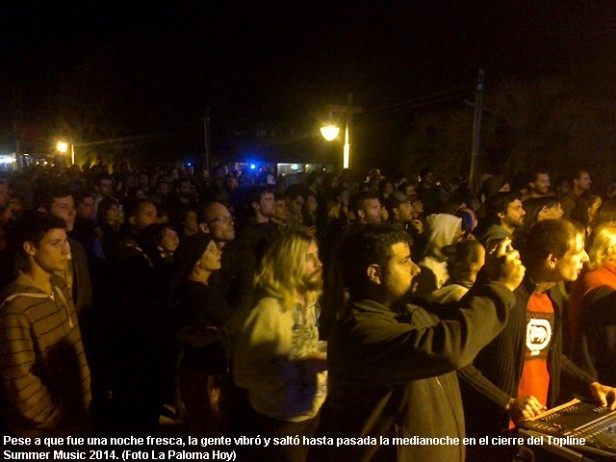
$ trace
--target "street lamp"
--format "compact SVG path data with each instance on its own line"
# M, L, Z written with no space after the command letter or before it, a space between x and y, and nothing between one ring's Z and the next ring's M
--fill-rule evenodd
M345 135L343 153L343 168L347 170L350 166L350 127L353 114L361 113L362 107L353 106L353 100L352 95L350 92L347 96L347 104L342 106L329 106L330 114L330 120L333 112L343 113L345 117ZM332 141L339 135L340 128L331 123L329 125L321 127L320 131L323 137L328 141Z
M330 124L331 125L327 125L320 128L320 131L325 140L329 141L333 141L338 135L340 130L336 125Z
M61 141L59 142L58 142L56 147L58 151L64 154L68 151L69 147L69 143ZM74 144L70 142L71 160L71 165L75 165L75 159Z
M349 125L348 120L345 127L345 135L343 151L343 168L348 170L349 166L350 154L349 131ZM331 124L320 128L321 133L325 140L332 141L338 137L340 130L340 128L335 125Z

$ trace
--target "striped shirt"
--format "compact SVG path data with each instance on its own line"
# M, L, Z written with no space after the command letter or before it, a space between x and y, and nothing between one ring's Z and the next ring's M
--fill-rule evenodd
M7 408L6 416L8 430L16 435L29 435L59 430L82 423L87 417L87 411L91 400L90 383L90 372L86 358L70 290L63 279L52 276L52 294L46 294L34 285L30 278L21 273L7 288L1 300L5 300L0 307L0 370Z

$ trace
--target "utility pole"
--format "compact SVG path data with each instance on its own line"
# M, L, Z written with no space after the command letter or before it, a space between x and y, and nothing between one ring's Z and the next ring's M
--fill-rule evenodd
M469 182L474 188L475 186L480 145L481 137L481 129L483 105L484 73L483 69L479 68L475 97L474 112L473 135L470 170L469 175Z
M353 94L348 92L346 105L328 105L327 109L331 113L340 113L344 114L345 121L345 125L343 155L343 168L350 168L351 162L351 154L350 149L351 145L352 125L352 119L354 114L358 114L362 112L362 107L358 106L353 106Z
M23 146L21 141L23 126L23 109L21 87L12 88L11 95L11 107L13 119L12 122L13 130L13 134L15 141L15 155L17 164L19 168L25 167L25 161L23 155Z
M203 118L204 128L204 140L205 158L206 168L209 173L210 167L210 107L207 105L205 114Z

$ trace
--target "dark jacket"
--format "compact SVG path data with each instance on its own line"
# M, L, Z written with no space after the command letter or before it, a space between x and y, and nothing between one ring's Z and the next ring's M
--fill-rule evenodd
M491 250L490 247L494 242L499 241L506 238L512 238L512 234L500 226L495 224L491 225L481 237L480 241L487 250Z
M577 347L574 351L573 358L580 366L590 374L597 377L599 382L611 385L616 385L616 369L615 365L616 357L616 291L607 286L601 286L583 297L583 308L580 318L579 338L577 340Z
M463 387L465 408L472 411L466 412L466 419L469 435L478 436L494 435L507 428L509 421L503 410L512 397L516 397L524 364L525 352L526 311L529 299L536 285L527 277L515 292L516 306L510 313L506 327L496 338L478 354L473 365L459 372L466 385ZM581 392L594 379L572 363L562 352L562 328L564 300L562 288L557 285L548 292L554 311L555 319L550 349L548 353L548 365L550 376L550 381L547 406L551 408L558 404L561 391L561 375L564 371Z
M243 228L239 231L238 243L240 246L252 252L258 265L270 244L276 238L281 234L279 229L271 222L259 223L258 224L254 218L250 218Z
M505 325L507 314L514 304L513 294L501 283L492 283L473 289L462 301L452 320L441 320L421 307L408 305L402 314L371 300L363 300L352 305L350 312L336 324L329 341L328 357L331 416L328 435L340 437L375 437L378 445L357 446L343 446L331 449L333 460L360 461L422 460L455 462L464 460L465 450L464 445L379 445L379 437L439 437L464 438L465 430L461 398L455 371L469 364L480 349L494 338Z
M78 315L84 310L91 308L93 303L92 292L92 285L86 250L82 244L77 239L69 238L69 242L74 268L74 273L73 294L75 298L75 308Z
M225 300L223 295L217 289L199 282L187 280L180 285L175 293L171 320L175 331L190 327L199 328L206 326L213 326L220 327L226 324L230 319L232 312ZM193 347L186 345L183 362L188 366L200 371L210 373L227 373L227 363L224 345L222 339L211 344L201 347Z
M237 239L224 244L222 255L222 269L212 274L208 283L219 290L225 297L227 302L233 311L252 309L256 303L253 282L256 268L255 255L246 248L241 246Z

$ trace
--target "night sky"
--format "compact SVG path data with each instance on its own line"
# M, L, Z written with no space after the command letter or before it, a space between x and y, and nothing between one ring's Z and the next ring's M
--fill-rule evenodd
M309 125L324 115L325 104L343 104L347 92L353 92L355 101L367 113L359 117L413 118L413 100L439 92L471 99L478 66L485 68L487 89L501 78L531 79L554 75L584 82L591 75L613 76L616 38L615 3L592 1L387 1L228 1L220 2L175 2L167 8L134 1L120 7L111 2L80 2L69 8L48 2L5 1L0 4L1 61L0 78L0 148L14 151L13 120L30 127L38 145L62 132L90 140L152 135L168 141L166 149L182 152L202 151L201 118L206 107L211 107L215 139L224 139L223 132L239 120L270 120Z

